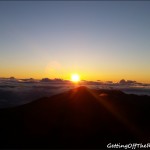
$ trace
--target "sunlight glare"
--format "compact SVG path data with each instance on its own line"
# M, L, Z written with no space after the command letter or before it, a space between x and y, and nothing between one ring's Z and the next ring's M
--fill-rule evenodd
M80 76L77 74L72 74L71 79L72 82L79 82L80 80Z

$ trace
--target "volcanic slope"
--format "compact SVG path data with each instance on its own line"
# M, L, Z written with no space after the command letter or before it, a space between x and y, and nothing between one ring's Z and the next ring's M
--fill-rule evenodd
M106 148L108 143L118 143L122 144L144 142L148 142L149 140L150 131L149 127L150 125L150 121L148 120L150 111L149 109L150 103L150 97L148 96L127 95L120 91L112 90L92 90L86 87L82 86L81 87L73 89L67 92L53 96L52 97L39 99L33 102L20 106L12 108L2 109L0 111L0 117L1 121L0 126L1 148Z

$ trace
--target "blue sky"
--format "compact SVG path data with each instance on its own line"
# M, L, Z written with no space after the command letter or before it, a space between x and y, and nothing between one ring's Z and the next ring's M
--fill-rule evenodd
M48 1L24 1L20 2L16 1L0 1L0 52L0 72L1 76L31 77L40 78L46 76L50 78L57 77L68 79L71 73L79 73L83 79L90 80L111 80L115 81L124 78L146 82L150 82L150 71L149 67L150 61L149 57L150 53L150 2L146 1L105 1L107 2L101 1L71 1L73 2L64 1L60 2Z

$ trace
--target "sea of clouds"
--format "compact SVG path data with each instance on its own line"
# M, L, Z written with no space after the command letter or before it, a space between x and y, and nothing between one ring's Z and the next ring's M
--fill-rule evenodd
M137 83L136 81L132 81L128 80L127 81L123 80L117 83L114 83L110 81L104 83L99 81L95 82L89 81L83 81L79 83L81 84L73 84L73 83L69 81L59 80L58 79L54 80L50 80L47 78L41 80L27 79L4 78L0 78L0 108L4 108L16 106L28 103L43 97L50 97L50 96L64 92L79 86L83 85L93 89L115 89L120 90L128 94L146 95L150 95L150 85L148 84Z

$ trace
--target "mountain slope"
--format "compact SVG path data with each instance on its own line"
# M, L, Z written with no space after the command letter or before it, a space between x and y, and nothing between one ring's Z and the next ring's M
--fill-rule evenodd
M142 142L148 141L149 129L150 122L143 117L149 117L148 113L149 111L148 106L150 106L150 97L146 96L127 95L119 91L101 90L91 90L85 87L80 87L64 93L53 96L49 98L43 98L27 104L18 107L0 110L0 114L1 122L0 126L1 138L1 147L13 148L11 147L20 148L106 148L108 143L123 143Z

